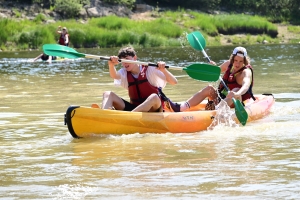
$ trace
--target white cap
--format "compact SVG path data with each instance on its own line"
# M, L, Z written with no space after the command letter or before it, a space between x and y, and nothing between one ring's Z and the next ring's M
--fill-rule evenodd
M232 55L233 53L233 55L237 55L241 57L246 57L247 56L247 52L245 48L243 47L236 47L233 51Z

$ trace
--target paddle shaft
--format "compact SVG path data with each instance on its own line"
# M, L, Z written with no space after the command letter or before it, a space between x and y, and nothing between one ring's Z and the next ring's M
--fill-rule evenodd
M168 68L177 70L184 71L192 78L197 80L206 81L216 81L219 79L220 73L220 68L216 66L214 66L207 64L201 63L197 63L191 65L187 67L181 67L165 65L165 68ZM44 45L43 46L43 51L48 55L55 56L64 57L72 59L81 58L90 58L100 60L110 60L111 57L105 56L100 56L80 53L73 49L69 47L64 46L55 44L46 44ZM159 66L155 63L147 62L135 61L137 60L118 59L119 62L126 63L138 64L146 66L158 67Z
M207 64L194 64L187 67L181 67L166 65L165 68L174 69L172 70L186 71L187 74L191 77L197 80L210 81L216 81L218 78L220 74L220 68L216 66L210 66L210 70L207 70ZM117 61L124 63L138 64L146 66L158 67L157 63L145 62L138 61L134 60L120 59ZM110 60L110 57L92 55L88 54L81 54L86 58L91 58L103 60Z
M209 64L211 62L211 60L205 51L201 43L197 37L192 33L192 34L194 38L198 43L200 46L202 50L201 51L205 58L206 58ZM229 88L227 86L221 76L219 78L226 90L229 92Z
M106 56L100 56L88 54L85 54L77 52L76 50L69 47L55 44L47 44L43 45L43 51L48 55L55 56L64 57L72 59L81 58L89 58L103 60L110 60L110 57ZM154 63L145 62L130 60L123 59L119 59L119 62L126 63L139 64L143 65L148 66L158 67L158 65ZM181 70L181 71L185 68L174 66L172 66L166 65L165 68L171 68L177 70Z
M120 59L118 61L123 63L138 64L146 66L149 66L158 67L158 65L154 63L145 62L132 60ZM110 60L110 57L103 56L99 56L88 54L84 54L85 56L85 58L90 58L104 60ZM173 69L182 71L184 69L181 67L166 65L165 68L171 68Z

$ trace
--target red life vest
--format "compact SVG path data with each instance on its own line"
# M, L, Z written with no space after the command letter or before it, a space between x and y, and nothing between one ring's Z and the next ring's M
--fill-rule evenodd
M62 35L64 34L61 34L59 39L58 44L66 46L68 46L69 42L66 44L65 43L65 36L66 35L69 37L69 34L68 34Z
M224 75L223 74L223 79L226 85L228 86L229 90L231 90L235 88L240 88L243 86L236 82L236 74L241 72L245 69L247 69L247 68L251 70L252 74L251 84L248 90L245 94L242 95L242 101L252 98L254 101L255 99L255 98L252 92L253 82L254 84L253 73L253 69L251 65L248 65L243 67L237 71L233 73L231 73L231 70L233 65L231 64L230 64L227 69ZM220 83L219 88L219 92L223 91L224 89L224 87L222 83Z
M146 76L146 72L148 68L147 66L142 66L142 69L140 73L139 74L138 78L134 78L132 74L129 72L127 72L128 88L128 92L130 99L130 103L134 104L135 105L139 105L142 103L153 93L158 94L158 88L150 84Z

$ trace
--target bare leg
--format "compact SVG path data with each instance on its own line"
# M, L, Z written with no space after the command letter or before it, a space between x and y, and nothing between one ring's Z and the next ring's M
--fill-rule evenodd
M107 91L103 93L102 109L111 109L113 107L117 110L124 110L125 106L125 104L123 100L118 96L114 93L110 91Z
M210 100L214 100L216 105L217 103L217 98L218 96L216 90L210 85L200 91L195 94L189 99L187 101L191 107L194 106L198 105L200 103L206 98L208 97Z
M161 106L161 101L157 94L151 94L143 103L138 106L133 110L131 111L136 112L156 112ZM162 112L162 107L161 110Z

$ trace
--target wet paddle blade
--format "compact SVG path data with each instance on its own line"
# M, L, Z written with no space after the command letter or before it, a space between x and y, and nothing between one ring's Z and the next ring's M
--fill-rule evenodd
M203 36L199 31L194 31L196 32L193 32L187 35L187 38L190 44L194 49L202 51L205 48L206 44L205 38Z
M47 44L43 45L43 52L48 55L55 56L72 59L80 58L84 58L85 56L85 54L79 53L75 50L69 47L56 44Z
M247 120L248 118L248 114L245 109L241 102L240 101L233 98L232 99L232 100L235 106L235 113L238 119L243 126L246 125Z
M218 80L220 75L221 71L220 67L217 66L204 63L196 63L182 69L191 77L191 78L203 81L206 81L213 82Z

